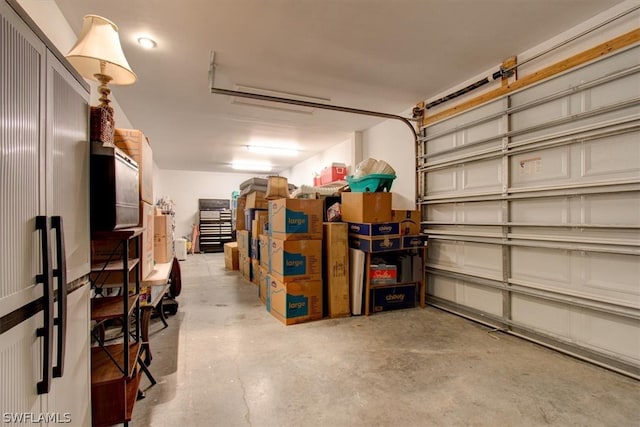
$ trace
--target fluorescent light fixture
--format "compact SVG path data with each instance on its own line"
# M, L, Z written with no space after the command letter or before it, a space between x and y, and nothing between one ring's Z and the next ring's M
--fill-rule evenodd
M273 167L272 164L263 162L253 162L237 161L232 162L231 167L236 170L255 171L267 172L271 171Z
M140 45L141 46L146 49L152 49L156 47L157 47L157 43L152 39L148 37L139 37L137 40Z
M299 154L299 150L291 148L277 147L266 146L256 145L247 145L247 149L251 152L258 154L280 156L295 156Z

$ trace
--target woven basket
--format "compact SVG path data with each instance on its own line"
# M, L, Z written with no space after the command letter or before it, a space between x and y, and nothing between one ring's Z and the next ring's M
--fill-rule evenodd
M113 115L109 109L104 107L91 107L90 128L90 137L91 141L97 141L106 144L113 145L114 141L115 122L113 116Z

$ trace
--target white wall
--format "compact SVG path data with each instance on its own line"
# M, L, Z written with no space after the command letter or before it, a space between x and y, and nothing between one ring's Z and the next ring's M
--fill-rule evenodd
M361 160L361 153L358 148L356 141L361 138L361 132L354 132L350 139L344 141L333 146L319 154L303 161L288 170L283 171L281 175L287 177L288 182L297 186L304 185L313 185L313 177L321 172L323 168L328 166L335 162L340 163L345 163L351 172L355 164Z
M407 125L397 120L388 120L363 132L363 157L383 160L395 169L397 178L393 182L391 189L393 196L392 209L416 209L415 168L415 140L414 135ZM400 114L404 117L410 117L411 109Z
M242 182L255 176L254 174L241 174L175 170L162 170L153 165L158 172L154 176L154 196L156 201L162 197L166 197L175 203L176 219L175 237L191 236L192 224L198 224L198 199L205 198L230 199L233 191L237 191Z
M44 0L17 0L20 5L43 32L62 54L66 54L73 46L78 38L56 4L53 0L48 1ZM119 105L115 96L112 92L109 97L113 108L116 127L123 128L134 128L128 118ZM91 85L90 101L90 105L99 105L99 95L97 91L98 82L86 81ZM115 86L111 89L117 91Z

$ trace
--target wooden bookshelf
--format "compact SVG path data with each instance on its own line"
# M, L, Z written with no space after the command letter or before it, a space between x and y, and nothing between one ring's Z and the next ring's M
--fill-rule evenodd
M110 297L92 298L91 301L91 320L100 321L111 319L122 318L123 308L123 298L120 296L108 296ZM129 316L135 308L135 304L138 298L138 295L130 295L128 305L129 309L128 314Z

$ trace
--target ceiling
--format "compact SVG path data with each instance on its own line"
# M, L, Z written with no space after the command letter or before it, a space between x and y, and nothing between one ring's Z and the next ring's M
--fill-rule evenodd
M135 128L142 129L150 139L156 162L161 169L231 172L230 163L234 160L265 160L265 154L251 154L245 147L254 139L262 140L261 145L295 145L302 151L295 157L271 157L276 173L350 138L353 131L366 129L385 119L324 110L289 111L285 104L272 104L275 109L235 103L229 96L211 94L208 73L211 51L215 51L215 86L227 89L276 91L282 97L303 95L317 102L400 115L418 103L495 66L508 57L524 51L609 8L621 0L194 0L183 1L137 0L55 0L77 35L85 14L103 15L118 25L123 50L139 81L130 86L111 86L116 99ZM150 35L158 44L156 49L144 50L135 42L140 35Z

